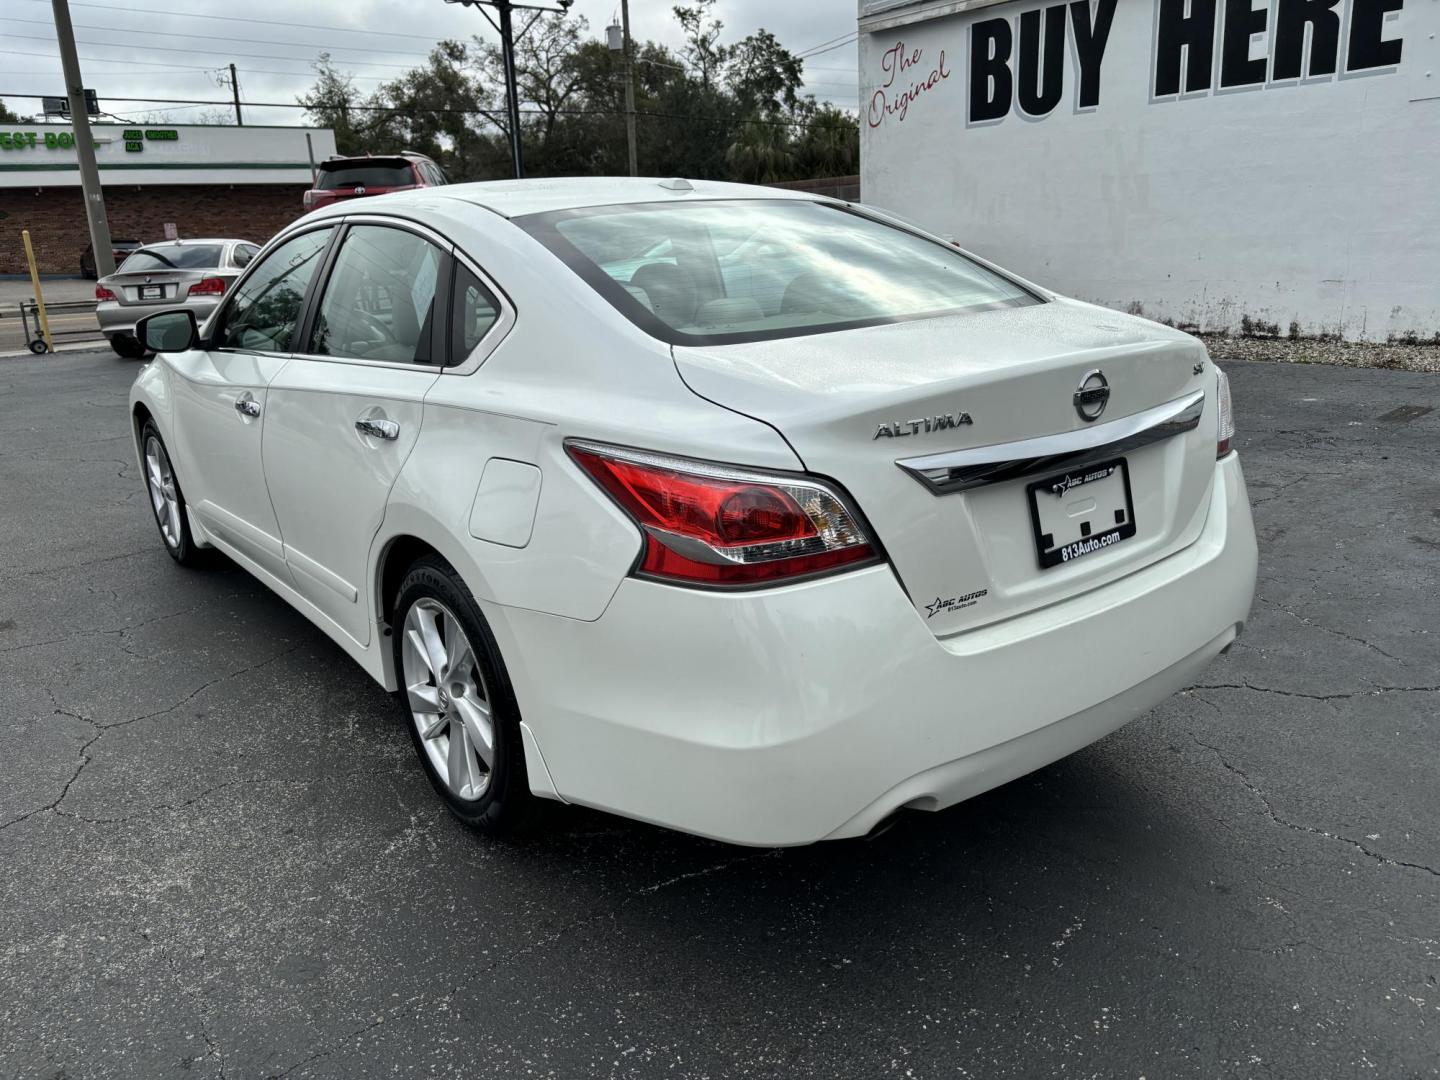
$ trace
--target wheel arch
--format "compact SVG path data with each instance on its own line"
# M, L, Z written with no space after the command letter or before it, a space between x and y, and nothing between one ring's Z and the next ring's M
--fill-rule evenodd
M398 685L391 645L392 609L407 571L415 561L428 555L437 556L447 562L466 583L478 601L487 600L490 594L478 567L460 543L450 536L439 522L412 508L408 513L393 505L387 510L386 519L373 547L370 596L376 632L373 636L386 688L394 691Z

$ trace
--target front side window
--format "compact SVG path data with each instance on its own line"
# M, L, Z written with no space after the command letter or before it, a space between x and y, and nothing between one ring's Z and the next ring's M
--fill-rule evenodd
M435 246L412 232L384 226L360 225L350 228L341 243L305 352L315 355L402 363L433 364L431 344L437 287L444 256Z
M500 306L494 294L464 264L457 264L451 307L451 362L456 365L463 364L500 317Z
M760 340L1039 302L1038 298L1010 280L975 263L953 247L829 204L795 200L718 201L600 207L532 215L516 220L636 324L671 344L716 344Z
M126 272L183 269L196 269L217 268L221 265L222 245L176 243L157 245L141 248L128 256L121 268Z
M300 317L306 290L318 266L330 233L329 227L306 232L283 243L272 251L237 288L227 309L220 332L219 347L268 352L287 352Z

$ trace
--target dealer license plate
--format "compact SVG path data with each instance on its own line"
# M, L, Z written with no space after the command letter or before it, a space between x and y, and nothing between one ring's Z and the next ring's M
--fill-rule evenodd
M1136 529L1126 459L1114 460L1088 465L1029 484L1027 489L1037 553L1042 568L1048 568L1104 550L1135 535Z
M140 300L153 299L163 299L164 295L164 289L162 285L142 285L138 287L138 292Z

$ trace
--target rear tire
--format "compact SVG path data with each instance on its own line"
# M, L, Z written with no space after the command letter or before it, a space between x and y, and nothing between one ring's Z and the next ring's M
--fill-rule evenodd
M195 544L189 524L186 503L164 443L152 421L147 420L142 428L140 443L146 486L156 523L167 551L176 562L188 566L198 565L202 560L201 550Z
M430 782L450 810L462 823L487 835L500 836L533 829L543 814L541 803L530 791L519 725L519 711L498 646L468 587L450 565L437 556L428 556L415 562L402 581L391 620L395 668L400 684L399 696L418 758Z
M146 355L146 351L139 341L131 335L117 334L109 337L109 343L116 354L125 359L140 359Z

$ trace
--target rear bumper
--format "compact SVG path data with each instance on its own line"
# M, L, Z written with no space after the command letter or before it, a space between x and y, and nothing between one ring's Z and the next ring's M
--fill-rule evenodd
M118 335L133 335L135 325L142 317L162 311L185 309L193 312L198 324L202 324L218 306L222 297L195 297L182 300L158 301L152 303L123 305L115 301L103 301L97 304L96 315L100 330L107 338Z
M1114 730L1187 685L1240 632L1253 596L1257 553L1243 474L1234 454L1217 464L1206 527L1194 544L1117 582L1049 607L945 639L935 639L886 566L783 589L737 594L703 593L627 578L600 619L589 623L503 608L491 612L533 742L532 776L545 776L564 799L734 843L775 846L861 835L899 808L941 809L1058 759Z

